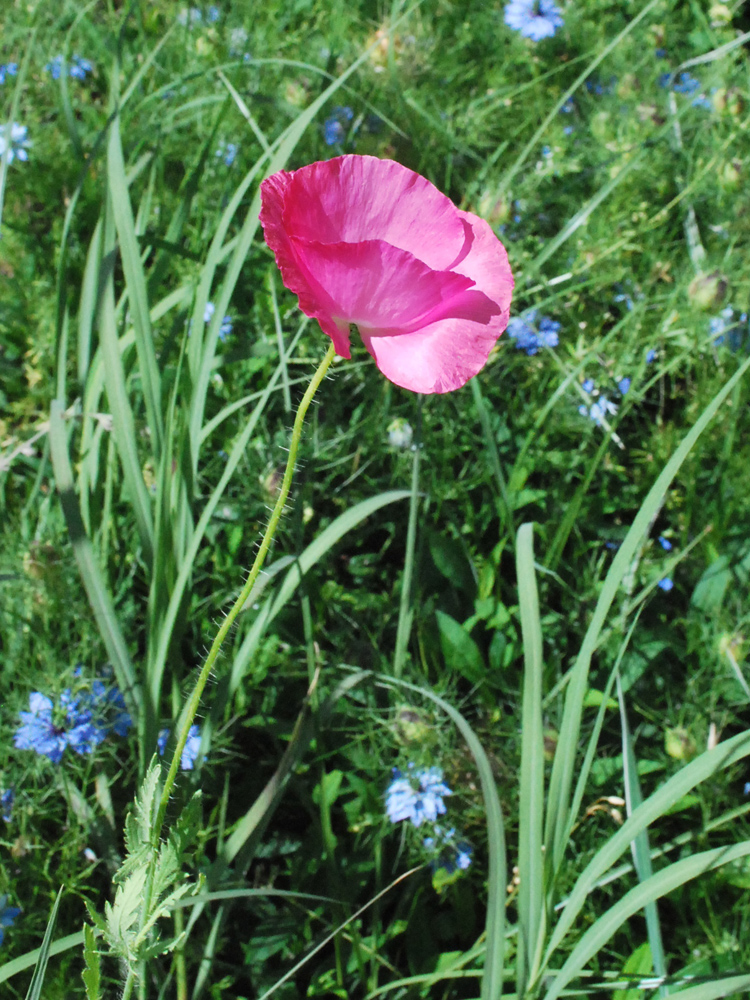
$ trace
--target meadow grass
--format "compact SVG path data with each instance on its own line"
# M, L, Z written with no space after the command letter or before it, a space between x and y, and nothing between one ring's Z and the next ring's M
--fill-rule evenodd
M750 568L747 413L750 324L747 17L743 5L595 0L561 6L562 26L537 42L506 25L503 4L463 1L177 5L154 2L12 5L0 11L0 93L4 140L0 169L0 501L3 513L0 710L0 984L9 997L440 996L680 995L701 1000L748 991L750 681L745 664ZM450 395L416 397L384 380L362 347L333 364L308 413L291 491L263 572L242 591L282 484L295 412L329 342L282 285L259 228L259 182L271 173L351 151L394 158L429 178L459 205L486 218L506 245L516 280L512 325L472 384ZM416 776L452 792L437 823L391 822L392 782ZM15 744L34 691L52 700L55 731L72 737L58 758ZM103 739L86 735L94 693ZM240 594L236 622L224 617Z

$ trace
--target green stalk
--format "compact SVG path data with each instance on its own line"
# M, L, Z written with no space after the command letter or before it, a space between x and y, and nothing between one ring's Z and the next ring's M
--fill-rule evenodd
M411 606L411 589L414 570L418 509L420 500L419 483L419 462L422 443L422 412L423 396L419 395L417 406L417 423L413 455L410 507L407 533L405 562L400 599L399 614L393 666L393 673L396 678L401 678L406 657L414 611Z
M245 585L226 617L214 640L184 711L172 760L162 793L152 835L152 860L144 898L144 913L148 914L153 887L153 878L156 855L168 804L175 782L182 753L186 745L190 728L197 712L202 694L220 652L223 642L248 598L256 581L276 532L290 489L305 416L310 404L334 357L334 348L332 343L315 373L298 408L293 427L287 463L280 491L267 527ZM124 996L128 995L129 977Z

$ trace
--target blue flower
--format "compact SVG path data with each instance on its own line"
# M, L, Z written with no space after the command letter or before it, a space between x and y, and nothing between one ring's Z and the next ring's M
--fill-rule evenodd
M605 396L601 396L589 407L583 405L579 406L578 410L581 415L589 418L598 426L604 426L607 415L614 415L617 411L617 406L610 401Z
M673 88L676 92L684 94L689 94L693 93L700 88L700 82L687 72L682 72L677 81L673 84Z
M589 378L582 383L582 387L585 392L589 393L593 392L594 388L595 388L595 384L593 379Z
M213 303L207 301L204 311L204 323L209 323L215 311L215 307Z
M394 769L394 776L386 792L386 815L394 823L409 819L415 827L419 827L424 821L434 822L439 815L443 815L446 810L443 798L453 793L443 781L443 773L440 768L432 767L413 771L413 778L417 779L419 787L415 788L413 779L405 777L398 769Z
M4 65L0 65L0 86L6 82L6 77L11 76L17 76L17 63L12 62Z
M225 315L222 321L219 331L219 338L223 343L231 333L233 326L232 320L229 315Z
M0 815L4 821L4 822L9 823L12 817L12 812L15 799L15 793L13 788L9 788L0 793Z
M633 309L634 305L632 297L626 293L620 293L615 295L613 301L617 303L621 302L625 303L626 307L629 311Z
M509 322L507 328L508 335L515 340L518 349L525 350L528 355L535 355L542 346L554 347L559 344L559 331L562 324L547 317L540 317L537 322L537 309L527 310L521 317L513 317Z
M675 585L670 577L666 577L658 581L657 585L662 591L667 592L671 591Z
M325 121L323 126L324 140L328 146L338 145L342 143L346 134L346 127L353 117L353 110L349 107L336 106L332 110L330 117Z
M14 736L14 745L19 749L33 750L41 755L46 756L54 763L59 763L66 747L70 746L81 755L93 752L94 748L106 738L106 730L92 722L92 712L85 699L74 697L68 688L61 695L57 707L47 696L35 691L29 697L30 712L20 712L21 725Z
M217 5L212 5L208 7L207 18L208 23L214 23L219 20L220 15L220 11Z
M56 80L60 77L62 70L62 66L63 60L61 55L57 55L45 65L44 69Z
M192 724L188 732L188 738L180 759L180 770L192 770L199 753L201 740L200 727L196 724ZM157 740L157 748L160 756L164 755L170 733L170 729L166 728L159 732Z
M177 15L177 20L180 25L191 27L202 22L202 13L200 9L196 7L192 7L188 9L182 8Z
M28 160L28 149L31 145L30 141L26 138L27 134L27 127L14 122L10 127L10 147L8 151L7 160L8 164L12 163L15 157L24 162ZM0 125L0 158L4 155L8 146L6 135L6 125Z
M744 794L746 795L750 795L750 782L746 782L744 786Z
M621 378L617 383L619 391L623 395L627 394L630 388L631 384L631 379L627 376Z
M115 686L109 686L103 681L98 679L93 682L90 698L90 706L96 723L103 729L110 730L120 737L125 737L132 726L132 718L127 710L123 693Z
M664 551L671 551L673 547L671 542L667 538L662 535L658 536L658 542Z
M667 57L667 53L666 49L662 48L656 48L654 54L656 58L662 59Z
M69 75L75 79L84 80L87 74L93 71L93 64L88 60L78 55L74 55L69 68Z
M565 135L569 135L573 133L575 131L573 126L572 125L568 125L563 128L563 132Z
M554 35L557 29L563 25L563 19L560 10L552 0L513 0L504 7L504 22L511 28L518 31L525 37L529 38L535 42Z
M16 907L11 907L7 906L7 894L0 896L0 944L2 944L4 937L4 930L12 925L22 911Z
M560 109L560 113L568 114L573 112L575 108L575 104L573 98L569 97L563 104Z
M732 306L727 306L717 317L713 317L709 322L709 335L714 344L721 346L726 340L731 351L738 351L747 341L747 313L742 313L735 321L735 315Z
M226 143L222 142L217 150L216 155L218 158L222 158L225 165L229 167L233 165L235 159L238 151L238 145L235 143Z
M646 354L646 358L645 359L647 364L651 363L656 359L657 353L655 349L649 349Z
M471 863L473 852L473 846L464 841L458 843L457 848L458 848L455 860L456 867L460 870L464 870L468 869Z

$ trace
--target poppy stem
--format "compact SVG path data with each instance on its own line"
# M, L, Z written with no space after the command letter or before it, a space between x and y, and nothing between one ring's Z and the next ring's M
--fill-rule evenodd
M214 640L178 725L178 736L172 760L162 793L152 837L152 848L158 846L167 807L179 767L182 753L186 745L190 728L197 712L203 691L220 652L223 642L240 612L245 605L259 575L276 532L291 486L305 415L316 392L326 374L335 354L334 347L332 343L314 375L300 403L294 422L285 472L276 502L250 572L241 592L226 617Z

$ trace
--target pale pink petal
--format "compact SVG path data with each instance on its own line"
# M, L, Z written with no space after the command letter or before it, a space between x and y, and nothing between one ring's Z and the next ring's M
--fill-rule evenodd
M359 329L382 329L404 332L419 328L447 313L452 315L463 308L461 304L474 282L470 277L447 271L435 271L406 251L400 250L381 240L369 240L355 244L307 242L293 237L290 241L299 269L306 279L311 298L315 298L315 315L328 315L335 323L347 322L356 323Z
M370 156L348 155L315 163L285 176L283 223L288 233L302 239L324 243L357 243L365 240L380 239L412 254L434 270L446 270L460 251L464 238L460 219L453 203L427 180L399 163Z
M466 306L470 296L475 295L477 308L450 315L408 334L394 335L389 331L361 331L363 341L383 374L393 382L412 391L424 393L444 393L461 387L483 367L496 341L507 325L513 286L513 280L505 251L486 222L468 212L461 212L468 234L466 253L453 270L472 276L483 295L473 289L464 295L462 306ZM496 311L488 319L483 302L485 296L496 305Z

